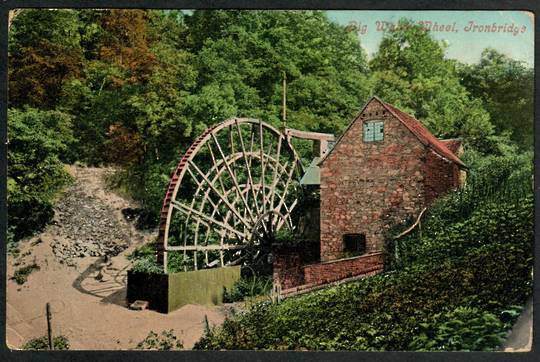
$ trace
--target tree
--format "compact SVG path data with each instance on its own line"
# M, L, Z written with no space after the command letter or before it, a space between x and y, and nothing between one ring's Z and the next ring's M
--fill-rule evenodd
M177 13L159 13L150 17L148 28L150 48L157 58L152 73L141 88L128 99L136 125L127 127L141 135L142 147L145 151L140 160L128 166L126 176L137 195L157 212L161 203L162 194L171 171L178 160L178 154L190 144L192 139L210 125L232 116L242 116L260 118L277 126L281 125L282 72L286 72L288 81L288 125L295 128L335 132L344 128L368 96L368 70L365 55L354 33L349 33L342 27L331 23L322 12L262 11L197 11L188 17ZM171 31L162 33L165 23Z
M82 67L82 50L79 44L79 24L77 13L71 10L53 10L29 9L20 13L13 21L10 32L9 51L9 104L13 107L19 107L27 105L48 109L53 109L63 84L67 80L78 76Z
M520 147L530 149L533 142L533 125L534 109L533 104L534 96L534 73L532 69L526 67L522 62L513 60L493 49L487 49L483 50L480 63L472 65L462 65L459 69L461 82L472 95L481 100L483 107L489 112L492 122L499 133L506 131L511 133L511 137Z
M322 11L196 11L185 20L189 27L188 44L197 55L196 63L200 76L196 94L193 99L194 118L201 122L212 122L233 115L258 117L276 125L280 124L282 88L282 72L286 73L288 85L288 122L291 126L316 131L337 131L344 128L369 95L368 72L366 57L355 34L348 32L343 27L329 21Z
M374 73L374 84L375 93L385 100L411 113L417 118L435 135L442 138L461 137L467 145L487 152L492 151L493 143L489 141L494 135L494 128L490 121L489 114L484 110L480 101L470 97L466 89L460 83L456 68L456 62L445 58L445 45L434 40L422 26L413 24L411 20L401 19L396 30L386 32L381 43L379 50L370 64Z
M71 119L69 115L56 111L42 111L31 108L23 110L9 109L8 114L8 133L9 137L8 158L8 223L15 235L16 240L42 228L53 216L52 206L51 202L55 196L70 179L62 163L65 152L72 141Z

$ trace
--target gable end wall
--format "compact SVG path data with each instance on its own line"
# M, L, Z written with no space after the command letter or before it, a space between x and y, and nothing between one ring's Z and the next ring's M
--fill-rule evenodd
M321 260L326 261L343 257L343 235L350 233L366 234L367 252L382 251L384 240L384 233L391 225L416 216L425 203L424 184L425 162L428 149L404 125L384 108L377 99L373 99L366 107L363 112L353 123L326 159L321 165ZM384 120L384 140L380 142L364 143L362 138L363 121Z

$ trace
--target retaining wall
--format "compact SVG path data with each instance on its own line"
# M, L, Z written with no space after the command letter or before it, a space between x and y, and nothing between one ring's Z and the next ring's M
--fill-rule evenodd
M276 255L274 262L274 281L279 280L282 290L289 290L293 288L304 289L335 282L344 279L366 275L373 275L383 270L384 266L382 252L375 252L369 254L348 258L334 260L326 262L303 265L296 264L299 256L293 255Z

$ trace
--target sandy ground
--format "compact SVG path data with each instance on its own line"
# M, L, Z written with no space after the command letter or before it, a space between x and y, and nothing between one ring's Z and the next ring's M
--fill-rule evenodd
M87 184L87 191L115 209L115 215L129 237L131 244L128 249L106 262L100 257L90 257L76 258L75 266L68 266L60 262L51 250L52 241L59 238L58 227L51 225L42 234L20 243L20 258L8 257L7 276L11 277L16 269L35 261L41 269L32 273L25 284L19 285L12 280L7 280L7 344L9 348L20 348L28 339L46 335L47 329L45 314L45 305L49 301L52 311L52 324L53 334L67 336L72 350L105 350L132 349L152 331L159 333L164 330L173 329L176 336L184 342L184 348L190 348L202 336L204 329L204 320L205 314L211 325L221 324L226 314L225 307L188 305L170 314L163 314L152 311L134 311L127 308L125 303L126 283L126 270L131 266L125 255L131 252L134 248L155 237L154 233L142 233L134 229L122 216L121 210L126 207L137 207L133 203L105 189L103 177L111 169L70 167L70 171L78 181ZM101 269L102 280L95 279Z
M503 345L503 352L527 352L531 351L532 343L532 337L533 305L532 298L528 303L513 327L507 339Z

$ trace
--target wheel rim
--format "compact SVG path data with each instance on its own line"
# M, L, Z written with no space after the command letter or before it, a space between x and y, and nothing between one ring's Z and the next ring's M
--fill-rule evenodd
M243 118L233 118L208 128L190 147L181 159L172 175L162 207L158 242L163 256L164 267L167 271L167 253L173 252L182 255L184 270L239 264L246 259L247 251L262 240L257 240L261 225L266 235L274 234L285 225L292 228L291 213L296 205L298 182L303 172L303 167L289 139L274 127L259 120Z

